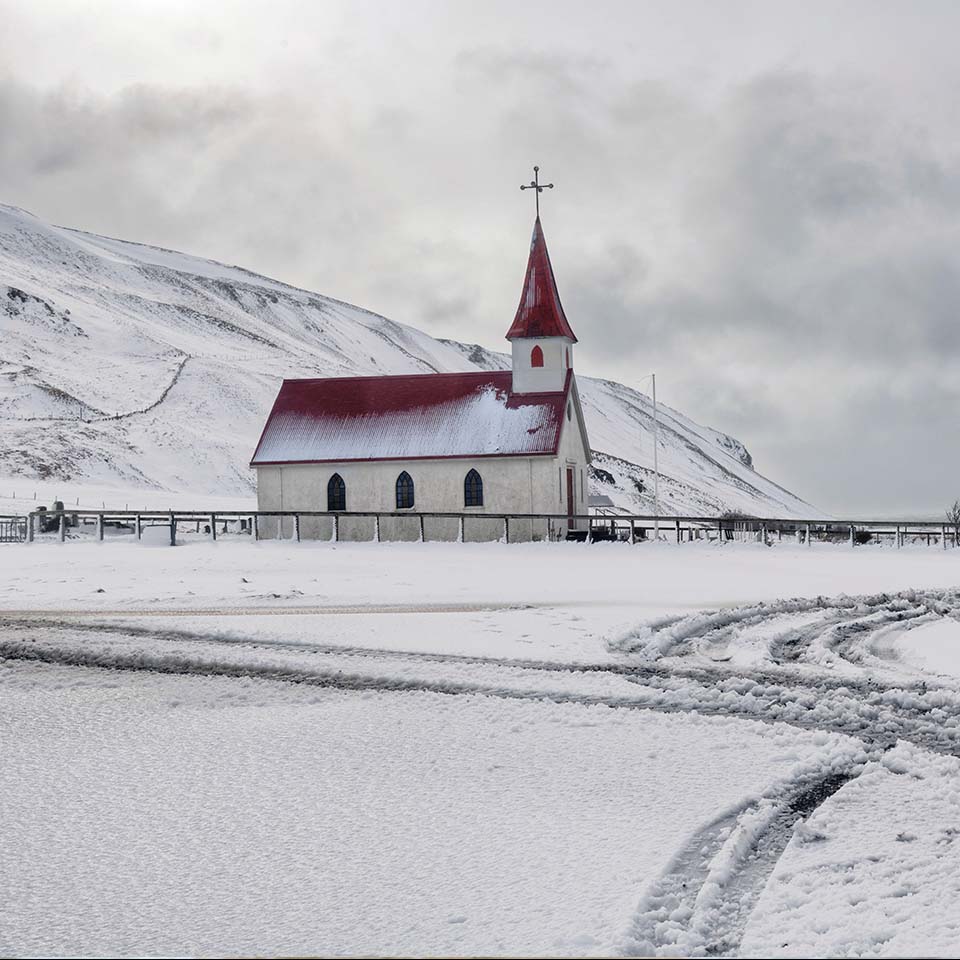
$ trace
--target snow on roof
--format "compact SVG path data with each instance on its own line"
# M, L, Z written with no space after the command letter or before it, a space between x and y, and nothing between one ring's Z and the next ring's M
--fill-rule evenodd
M343 461L556 455L571 378L569 372L563 392L516 395L510 393L511 371L485 371L466 373L284 380L250 465Z
M557 289L554 275L540 221L537 216L533 231L527 269L520 301L513 323L506 335L507 340L530 337L567 337L573 341L578 341L565 316Z

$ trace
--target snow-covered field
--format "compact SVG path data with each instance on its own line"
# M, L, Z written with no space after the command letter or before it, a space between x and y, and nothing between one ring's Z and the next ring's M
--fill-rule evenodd
M854 750L836 737L823 744L787 728L566 705L432 694L353 693L222 679L84 675L59 667L26 666L3 671L5 764L4 807L17 818L5 841L3 952L110 954L507 954L579 953L609 946L629 916L642 878L663 868L675 846L714 812ZM42 730L27 739L18 733L41 718ZM679 807L671 801L677 790L697 796ZM704 794L704 777L716 785Z
M960 550L777 544L302 544L188 537L178 548L123 540L0 546L0 808L6 828L0 863L0 953L571 955L645 954L951 956L960 937L954 907L960 888L954 844L960 825Z

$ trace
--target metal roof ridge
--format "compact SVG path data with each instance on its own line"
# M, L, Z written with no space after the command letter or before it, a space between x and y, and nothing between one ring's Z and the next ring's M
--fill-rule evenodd
M338 382L342 383L357 381L414 379L432 377L441 378L470 377L487 378L493 376L511 375L511 370L500 370L490 371L476 370L478 371L444 372L437 371L415 374L382 374L356 375L341 377L324 377L284 378L281 384L294 383L327 383Z

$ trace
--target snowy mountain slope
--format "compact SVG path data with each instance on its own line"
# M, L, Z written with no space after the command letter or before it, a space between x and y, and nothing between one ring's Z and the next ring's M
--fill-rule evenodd
M171 251L52 226L17 208L0 205L0 475L48 478L236 497L253 491L254 476L246 465L282 377L430 372L504 368L508 358L481 347L437 339L354 306L233 267ZM813 516L813 507L753 471L747 451L736 441L661 406L660 454L662 510L713 514L727 507L767 515ZM588 427L597 456L594 488L625 508L647 510L652 502L651 404L648 397L618 383L579 377Z

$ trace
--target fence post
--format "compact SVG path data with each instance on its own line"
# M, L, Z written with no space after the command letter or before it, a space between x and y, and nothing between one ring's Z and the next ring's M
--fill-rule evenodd
M217 540L216 527L216 515L212 512L209 517L210 526L211 534L211 540L216 541Z
M381 542L380 527L380 519L379 514L375 514L375 542Z
M464 542L464 515L461 514L459 518L458 531L458 538L457 542L462 543ZM548 533L548 541L549 539L549 531Z
M35 515L32 511L28 516L27 542L31 543L34 542L34 531Z
M135 517L135 532L136 538L139 542L142 538L142 515L138 513Z
M175 546L176 542L176 520L173 511L169 511L169 521L170 543L171 546Z
M767 544L767 527L766 522L761 522L760 527L761 538L761 542L765 545Z
M61 511L59 518L59 538L60 542L65 542L66 522L66 518L65 514Z
M301 540L300 520L300 516L298 513L294 515L294 528L295 540L300 543Z
M101 513L97 515L96 528L97 537L98 541L103 541L104 537L104 521L103 514Z
M942 549L945 550L947 549L946 544L947 536L946 531L946 527L944 524L941 528L941 537Z
M253 538L254 542L258 542L260 538L259 535L259 514L253 514L251 518L251 522L253 533Z
M811 546L811 524L807 522L805 529L806 546L809 547Z
M632 517L630 523L630 539L631 545L635 544L636 540L635 531L635 521Z
M504 542L509 544L510 540L509 529L509 518L506 516L504 516ZM588 543L589 541L589 528L588 530Z
M681 527L679 518L675 521L676 541L679 545L682 541Z
M896 543L897 549L900 549L902 545L901 534L901 528L898 523L896 526Z
M333 536L334 542L338 542L339 538L339 517L335 514L333 517Z
M419 542L425 542L424 529L424 517L422 513L419 516Z
M849 540L851 548L855 547L855 530L854 525L851 524L849 530Z

